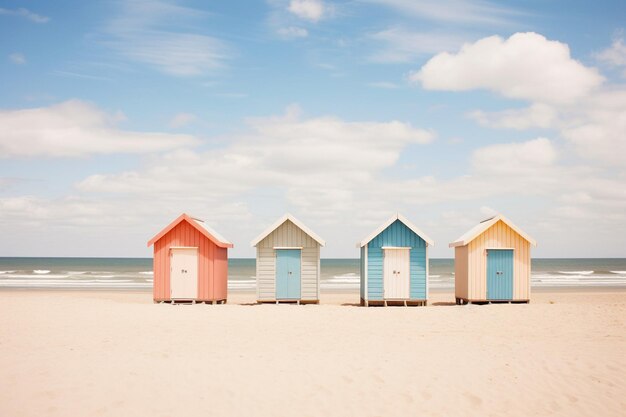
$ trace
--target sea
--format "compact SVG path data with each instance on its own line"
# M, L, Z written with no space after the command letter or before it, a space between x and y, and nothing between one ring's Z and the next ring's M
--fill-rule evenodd
M70 289L151 290L153 283L152 258L58 258L0 257L0 289ZM532 259L531 287L626 287L626 258L615 258L603 259ZM321 280L320 285L322 291L356 291L359 287L359 259L321 259ZM229 259L229 269L228 288L232 291L256 291L255 266L255 259ZM429 288L434 289L446 289L454 287L454 259L430 259L429 272Z

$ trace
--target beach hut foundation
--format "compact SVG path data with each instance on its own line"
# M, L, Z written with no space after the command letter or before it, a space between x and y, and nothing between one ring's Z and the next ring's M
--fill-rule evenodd
M361 300L360 305L367 307L371 306L374 307L387 307L400 306L405 307L426 306L428 305L427 300Z

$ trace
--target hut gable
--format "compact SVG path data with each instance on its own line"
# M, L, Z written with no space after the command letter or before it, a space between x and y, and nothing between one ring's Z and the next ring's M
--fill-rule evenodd
M290 214L286 214L251 242L251 246L266 248L283 247L311 247L324 246L326 242L305 225Z
M166 235L182 222L186 222L195 229L214 243L221 248L232 248L233 244L227 240L201 220L190 216L184 213L181 215L162 230L149 241L148 240L147 246L149 247Z
M499 222L501 222L516 233L533 246L537 245L535 240L502 215L500 214L482 221L449 245L451 247L465 246Z
M389 219L373 232L361 241L357 243L357 247L363 247L377 237L384 231L390 227L394 222L399 221L407 228L418 236L423 240L430 246L434 246L434 241L402 215L400 214L396 214Z

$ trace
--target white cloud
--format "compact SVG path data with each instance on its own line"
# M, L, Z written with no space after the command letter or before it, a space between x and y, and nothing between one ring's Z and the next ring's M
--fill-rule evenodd
M148 30L144 30L140 32L133 31L124 33L118 32L118 39L108 43L111 47L122 55L134 61L155 67L165 73L176 76L192 76L201 75L223 67L224 62L228 56L224 42L212 37L185 33L176 33Z
M171 119L168 125L173 128L178 128L186 126L194 122L197 118L196 114L188 113L178 113Z
M124 131L115 127L115 123L120 119L120 115L110 115L90 104L76 100L72 100L46 107L18 110L8 110L0 111L0 123L3 127L0 133L0 158L17 157L77 157L94 154L135 153L160 152L194 144L196 139L187 135L174 135L159 133Z
M626 140L624 136L626 129L626 86L611 85L600 91L594 92L581 101L551 105L536 103L527 108L521 109L512 109L496 112L486 112L478 110L469 113L468 116L484 126L495 128L503 128L521 130L535 128L553 129L559 136L567 141L581 158L595 161L603 166L608 165L622 167L626 164Z
M381 81L377 82L372 82L368 84L371 87L385 89L397 89L400 87L396 84L391 82L384 81Z
M466 45L458 55L441 55L444 59L437 63L434 58L413 77L425 83L439 83L439 87L446 89L488 88L510 97L525 98L534 102L527 108L488 112L477 110L467 113L469 117L486 127L522 130L534 128L552 129L568 142L580 157L603 165L622 167L626 164L626 140L622 132L626 132L626 86L614 84L601 87L602 78L595 70L584 67L570 58L567 45L549 41L537 34L517 34L505 41L495 37L484 39L472 45ZM598 58L615 65L625 62L622 56L623 44L620 39L614 42L612 47L599 54ZM515 36L528 37L522 42L511 42ZM555 52L549 58L539 59L551 51ZM538 68L539 72L527 67L528 63ZM520 53L525 48L534 50L527 53ZM497 54L497 58L490 57L490 53ZM527 64L519 63L528 60ZM475 75L482 71L483 75Z
M418 1L412 0L364 0L370 3L375 3L392 8L403 14L406 14L425 19L444 22L469 23L488 25L498 25L510 24L510 18L516 16L521 13L512 8L507 8L496 2L492 2L483 0L422 0Z
M476 110L468 113L468 116L476 121L483 126L495 128L500 128L521 130L538 127L539 128L548 128L553 127L557 119L558 113L556 109L552 106L541 103L535 103L528 107L520 109L510 109L497 112L485 112L480 110Z
M584 103L571 109L563 109L569 112L569 117L560 126L561 135L573 144L581 157L596 159L604 164L609 164L624 167L626 163L626 88L611 87L613 88L587 98Z
M298 38L307 37L309 32L305 29L300 27L292 26L288 27L278 28L277 33L281 36L287 38Z
M600 61L612 67L624 67L623 77L626 77L626 45L622 37L615 39L610 47L596 54L596 58Z
M177 76L197 76L213 72L223 67L231 55L230 48L226 43L215 37L200 33L182 32L178 28L186 26L180 24L207 16L205 12L165 2L150 2L136 1L123 3L121 15L109 23L106 29L107 38L103 43L127 59L153 67L167 74Z
M361 198L362 192L371 189L383 169L394 166L406 146L425 144L433 140L433 133L397 121L383 122L348 122L332 117L301 119L299 107L292 105L284 116L248 119L248 134L229 139L230 146L201 153L178 151L159 158L144 170L111 175L96 175L88 177L77 185L78 191L89 193L123 193L143 200L157 198L163 201L182 201L211 198L221 205L232 202L248 201L250 195L277 193L275 199L278 205L293 207L298 212L316 217L333 210L337 213L350 213ZM212 190L199 196L197 190ZM381 204L372 199L372 205Z
M549 41L544 36L534 33L518 33L505 40L498 36L487 37L472 44L465 44L457 54L441 53L432 58L418 71L412 73L409 78L415 82L420 82L426 90L464 91L476 89L487 89L501 94L505 97L551 103L568 103L586 96L602 83L603 79L594 68L588 68L570 57L568 45L555 41Z
M87 80L108 81L112 80L111 79L106 77L99 76L68 71L63 71L57 70L52 72L54 73L53 74L58 76L75 78Z
M183 211L202 217L237 244L233 256L251 255L245 244L262 225L288 209L311 224L328 240L331 256L353 256L352 241L368 231L393 212L401 211L443 240L457 237L459 232L494 208L515 219L518 224L530 223L532 235L542 227L533 215L526 213L529 204L548 207L536 215L547 225L556 229L536 235L544 248L551 234L567 235L574 217L608 214L612 222L595 223L595 227L605 228L626 223L626 190L622 187L625 177L615 177L589 168L559 164L561 149L549 139L540 138L523 142L492 145L477 149L471 155L469 172L445 179L423 174L405 173L399 176L388 173L398 166L401 156L410 155L419 163L420 153L407 149L433 140L433 134L400 122L351 122L332 117L304 118L298 106L291 106L284 116L249 119L247 132L228 138L223 147L200 152L182 149L144 159L141 167L121 173L92 175L79 182L71 195L56 200L25 195L0 198L0 222L4 230L24 237L29 231L60 230L74 242L83 238L104 240L118 229L127 237L99 254L137 253L150 235ZM7 253L30 253L42 242L47 243L45 236L21 248L13 244ZM545 253L563 255L567 247L560 244ZM92 251L82 252L82 246L70 254L93 255L93 246L86 244ZM58 249L41 244L44 254ZM437 256L449 256L444 249ZM467 214L476 212L476 220Z
M543 174L545 169L553 166L557 159L557 152L551 142L545 138L538 138L526 142L490 145L477 150L472 154L472 166L475 172L504 176L530 175Z
M398 27L393 27L370 35L369 38L382 43L383 47L373 53L370 57L371 61L387 63L408 62L427 54L439 53L445 51L456 50L466 41L466 37L459 34L455 34L431 32L416 32Z
M605 62L610 65L617 66L626 66L626 46L622 38L617 38L619 39L614 40L610 47L598 53L596 56L599 60Z
M319 21L323 17L325 13L328 13L329 9L322 0L291 0L288 6L288 11L300 18L314 22Z
M38 23L44 23L48 22L51 18L37 14L25 8L19 8L14 10L2 8L0 8L0 15L9 15L21 17L25 18L33 22Z
M24 55L20 53L13 53L9 55L9 60L14 64L18 65L22 65L26 64L26 59Z

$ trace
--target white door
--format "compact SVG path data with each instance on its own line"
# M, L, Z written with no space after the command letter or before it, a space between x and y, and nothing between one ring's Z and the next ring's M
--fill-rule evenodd
M196 247L190 248L172 248L170 255L170 279L171 299L196 299L198 290L198 251Z
M410 248L405 248L397 249L384 249L384 267L383 269L384 293L384 299L409 299L410 289Z

